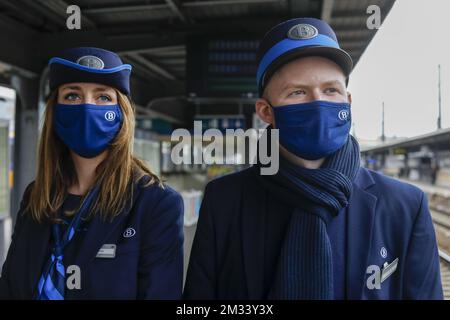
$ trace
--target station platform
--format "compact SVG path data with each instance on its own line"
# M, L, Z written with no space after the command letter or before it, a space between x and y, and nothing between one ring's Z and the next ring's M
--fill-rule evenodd
M418 187L428 194L431 195L436 194L434 195L439 195L445 198L450 198L450 188L440 186L436 185L431 185L423 182L410 180L408 179L397 179L404 182L412 184Z

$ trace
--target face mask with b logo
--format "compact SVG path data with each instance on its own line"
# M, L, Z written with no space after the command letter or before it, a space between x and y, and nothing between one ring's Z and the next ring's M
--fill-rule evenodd
M351 125L350 103L340 103L318 100L310 102L273 107L276 128L279 129L279 134L280 144L290 152L301 158L309 160L316 160L328 156L343 146L347 141Z
M119 105L104 105L82 104L75 105L65 104L55 104L53 121L54 129L57 135L65 144L69 149L81 156L87 158L91 158L96 156L103 152L108 146L111 141L115 138L119 131L123 120L121 111Z

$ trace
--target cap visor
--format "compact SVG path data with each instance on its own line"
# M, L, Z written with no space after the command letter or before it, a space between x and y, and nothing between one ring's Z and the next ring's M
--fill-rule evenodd
M262 88L266 85L268 81L275 71L285 64L299 58L307 57L312 56L318 56L326 58L336 63L343 71L346 77L348 77L352 70L353 66L353 61L350 55L342 49L329 47L319 46L310 46L308 47L303 47L294 49L289 51L285 53L279 57L271 64L270 64L265 73L262 83Z

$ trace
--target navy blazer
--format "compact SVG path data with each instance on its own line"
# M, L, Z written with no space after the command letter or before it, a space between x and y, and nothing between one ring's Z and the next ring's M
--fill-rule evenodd
M162 188L156 184L144 187L135 184L133 205L124 210L111 222L104 221L97 214L90 223L84 239L82 249L77 253L76 264L81 269L81 289L66 290L65 299L181 299L183 280L183 203L181 196L169 186ZM7 257L3 267L0 282L0 299L32 299L36 292L43 265L48 257L45 253L49 250L50 223L38 223L23 211L27 200L25 195L18 216ZM97 253L103 244L116 244L115 258L97 258ZM133 237L126 237L124 231L131 227L136 231Z
M442 299L443 295L440 276L439 258L434 229L429 211L426 197L422 191L416 187L382 175L361 167L354 182L347 215L346 291L348 299ZM282 209L267 206L266 201L270 194L258 181L253 167L243 171L225 176L212 181L207 185L191 254L184 294L186 299L265 299L267 292L263 289L264 277L264 244L265 216L268 210ZM398 257L397 269L381 283L383 267L386 264L393 266Z

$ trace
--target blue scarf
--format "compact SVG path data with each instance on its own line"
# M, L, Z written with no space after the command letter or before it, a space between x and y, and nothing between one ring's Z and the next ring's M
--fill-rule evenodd
M352 182L355 178L360 166L359 144L350 134L346 143L334 153L326 158L322 166L318 169L309 169L295 165L280 156L280 168L277 174L270 176L259 175L261 183L268 189L270 194L291 205L295 208L288 226L283 246L280 253L276 274L269 297L273 299L293 300L312 299L333 299L333 272L331 244L327 233L326 224L338 214L340 210L348 205L352 190Z
M97 185L86 197L78 211L68 226L64 234L61 234L61 225L56 223L52 224L52 235L54 240L54 244L49 258L45 265L43 273L41 275L38 285L37 300L64 300L66 283L65 282L65 268L63 262L64 255L64 250L68 243L72 240L82 221L88 215L90 206L91 206L98 194L99 188Z

